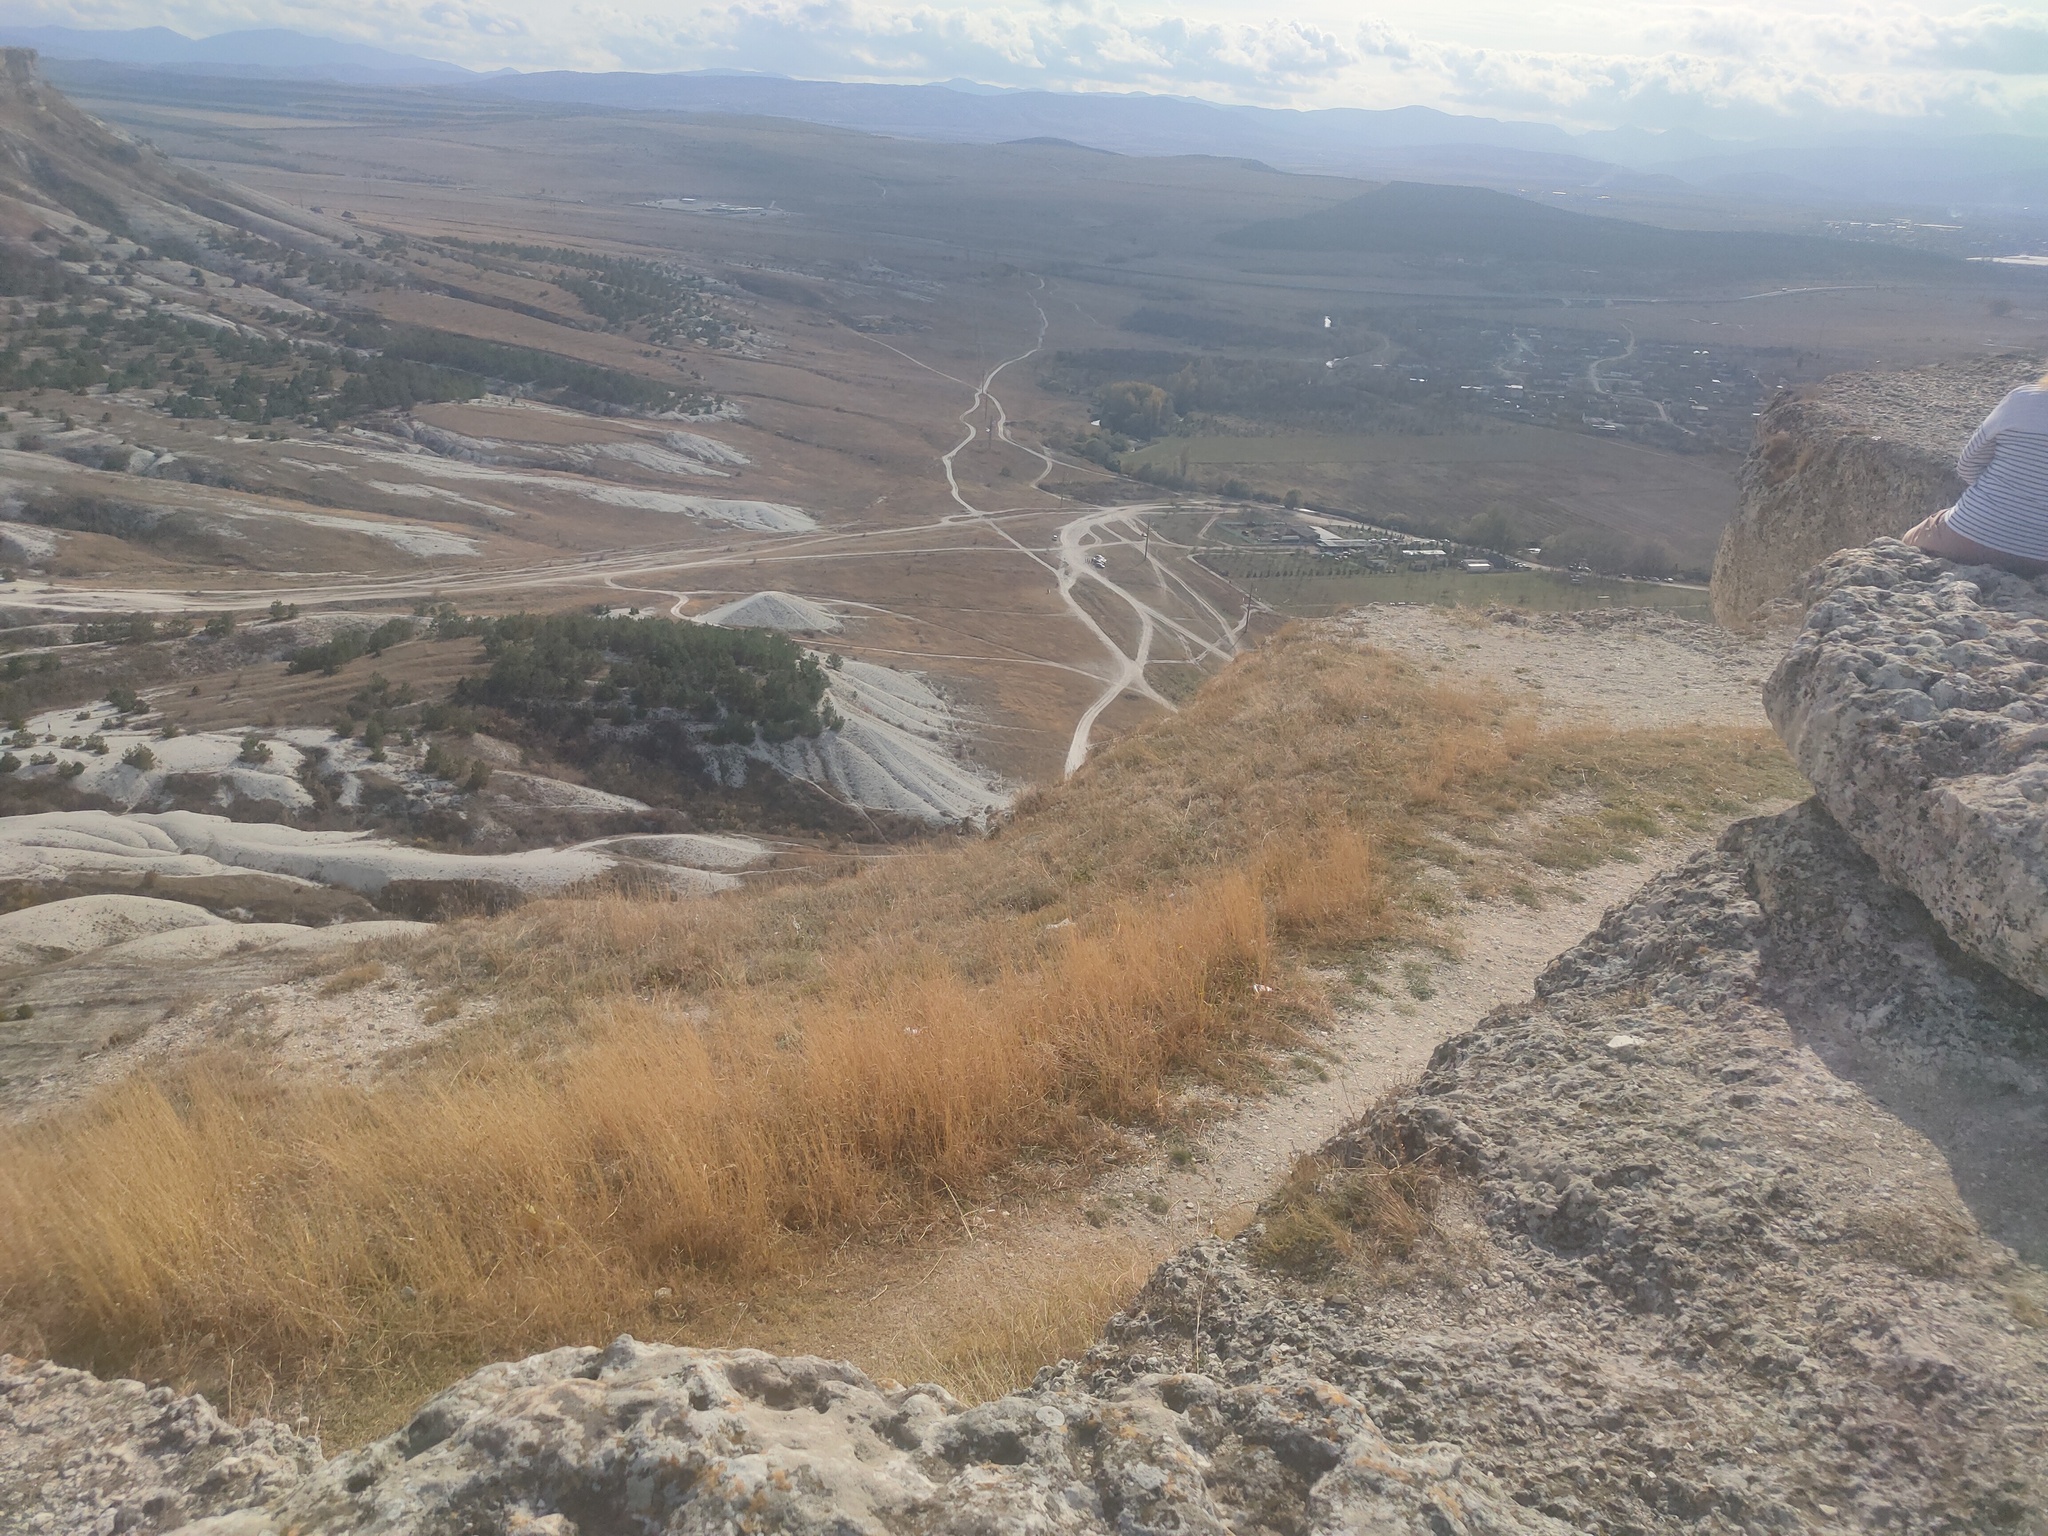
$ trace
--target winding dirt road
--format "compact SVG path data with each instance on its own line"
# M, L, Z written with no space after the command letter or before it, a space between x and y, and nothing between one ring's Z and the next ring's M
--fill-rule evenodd
M1595 393L1604 395L1610 393L1609 387L1600 379L1599 371L1603 365L1625 361L1635 354L1637 346L1636 336L1632 329L1624 323L1620 328L1625 331L1626 345L1623 351L1596 359L1588 364L1587 373L1588 382Z
M1044 345L1051 321L1041 301L1046 285L1041 277L1027 296L1037 317L1037 330L1030 347L993 365L972 389L973 397L956 418L964 435L939 458L951 497L962 510L945 522L972 522L989 527L1018 552L1054 575L1059 596L1072 618L1084 627L1106 654L1103 690L1076 719L1063 770L1070 775L1086 762L1095 725L1104 711L1129 692L1172 712L1176 707L1145 676L1157 630L1168 628L1187 645L1192 656L1226 659L1236 654L1247 620L1231 621L1180 573L1170 570L1152 551L1140 519L1173 508L1167 503L1128 505L1083 513L1058 527L1054 561L1019 540L996 519L1021 509L985 510L974 505L962 490L956 467L957 456L974 443L983 430L977 423L985 409L994 411L991 437L1040 461L1029 487L1036 491L1059 463L1044 447L1019 440L1011 433L1007 408L993 388L1000 373L1034 356ZM1214 633L1205 634L1138 597L1093 560L1109 543L1137 546L1160 588L1180 591L1193 605L1197 622L1214 625ZM1083 582L1099 587L1129 608L1139 628L1135 644L1126 651L1074 594ZM966 384L892 345L881 346L952 382Z
M1098 680L1100 689L1075 720L1064 763L1069 775L1086 761L1102 713L1128 694L1170 711L1176 707L1146 676L1162 633L1184 654L1170 659L1197 662L1224 661L1239 652L1250 611L1236 620L1221 610L1181 568L1189 549L1150 532L1145 519L1189 505L1159 502L1086 509L1054 527L1050 547L1041 544L1052 507L978 507L961 483L956 461L981 433L983 413L993 413L989 439L1037 461L1028 488L1036 493L1056 467L1093 473L1015 435L996 385L1002 374L1042 350L1052 323L1041 300L1048 286L1040 277L1026 294L1037 321L1029 346L993 365L977 383L959 378L875 337L873 343L971 393L956 419L963 435L937 459L957 511L926 523L890 529L886 548L865 544L873 530L750 535L712 552L699 545L601 550L571 558L460 573L443 570L382 577L348 576L260 588L184 590L91 588L52 584L6 594L7 605L82 617L119 612L193 612L280 602L308 607L380 604L409 607L427 598L453 601L582 586L667 598L671 615L681 617L695 593L681 588L690 574L747 565L900 558L921 553L958 553L961 546L946 536L969 526L986 532L1050 579L1069 618L1086 632L1101 655L1094 663L1025 657L974 657L978 661L1056 667ZM1136 639L1120 640L1082 599L1090 593L1128 614ZM898 539L932 534L931 542L905 545Z
M1244 623L1234 625L1178 573L1170 573L1151 551L1139 519L1170 508L1168 503L1153 503L1087 512L1058 527L1056 565L995 524L1000 535L1030 559L1054 572L1059 596L1069 612L1102 647L1108 664L1103 688L1076 721L1063 768L1069 776L1087 760L1094 727L1104 711L1129 692L1172 712L1176 707L1145 676L1157 630L1163 626L1179 636L1195 656L1227 658L1236 654ZM1010 433L1007 409L993 387L1001 372L1034 356L1043 346L1051 323L1040 299L1046 284L1038 278L1029 297L1039 325L1030 348L993 366L975 388L974 398L958 417L965 434L941 459L950 492L965 518L985 523L994 515L974 506L963 493L955 469L956 456L975 441L979 431L974 421L985 406L995 411L992 437L1040 461L1030 487L1036 491L1058 463L1042 446L1022 442ZM1163 590L1180 589L1193 603L1200 618L1215 624L1215 634L1206 636L1139 598L1094 562L1112 528L1122 529L1113 542L1143 547L1146 564ZM1128 650L1110 635L1074 594L1083 582L1102 588L1129 608L1139 628L1135 644Z

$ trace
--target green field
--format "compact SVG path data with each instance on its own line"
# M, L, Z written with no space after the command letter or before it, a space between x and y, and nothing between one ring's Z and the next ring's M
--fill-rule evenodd
M1213 490L1233 479L1273 498L1295 490L1307 506L1348 511L1375 523L1452 536L1483 512L1502 512L1530 545L1565 532L1603 531L1626 544L1656 544L1675 557L1675 570L1706 571L1739 495L1734 456L1710 453L1680 454L1567 429L1514 424L1479 431L1175 436L1158 439L1123 455L1123 466L1185 476L1195 485Z
M1518 425L1426 435L1406 433L1276 433L1268 435L1205 435L1164 437L1137 448L1123 458L1126 465L1178 471L1184 455L1189 467L1274 467L1408 463L1437 465L1554 463L1575 464L1583 458L1589 438L1584 434ZM1601 443L1594 451L1603 451L1615 445Z
M1199 556L1201 563L1280 612L1301 616L1321 616L1369 603L1402 602L1471 607L1500 606L1543 612L1633 606L1651 607L1702 620L1712 618L1707 593L1703 588L1587 576L1580 585L1565 577L1542 572L1500 572L1482 576L1454 571L1380 573L1349 570L1315 556L1211 547Z

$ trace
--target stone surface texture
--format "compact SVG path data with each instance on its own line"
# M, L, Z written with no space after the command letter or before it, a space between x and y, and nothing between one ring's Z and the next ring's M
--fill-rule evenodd
M1895 540L1826 560L1808 579L1812 607L1804 627L1765 687L1766 711L1824 805L1893 882L1918 895L1956 943L2035 991L2048 996L2048 581L2027 581L1989 567L1962 567L1927 557Z
M264 1420L240 1428L224 1421L204 1399L125 1380L101 1381L85 1372L0 1355L0 1533L149 1532L177 1529L211 1515L266 1504L292 1488L321 1462L317 1445Z
M1422 1079L1323 1149L1331 1181L1419 1162L1441 1188L1430 1229L1405 1259L1338 1258L1316 1271L1274 1267L1268 1223L1187 1250L1161 1268L1085 1359L1051 1369L1019 1395L964 1409L938 1388L876 1382L843 1363L620 1341L489 1367L436 1399L393 1437L313 1466L302 1443L266 1425L239 1431L276 1466L232 1497L187 1496L193 1536L504 1533L1390 1532L2048 1532L2048 1278L2013 1250L2042 1251L2043 1176L2010 1177L2011 1150L2041 1144L2048 1004L1966 955L1813 802L1732 828L1719 847L1647 886L1546 972L1533 999L1495 1012L1438 1051ZM127 1490L201 1487L207 1474L193 1453L99 1414L105 1402L158 1402L140 1389L47 1372L41 1423L68 1391L99 1447L0 1522L7 1530L115 1529L75 1519L100 1477L127 1530L170 1529ZM2003 1116L2005 1144L1985 1130L1987 1104Z
M1325 1151L1335 1160L1369 1167L1390 1157L1434 1160L1465 1185L1485 1235L1476 1252L1407 1286L1282 1283L1258 1268L1254 1240L1195 1250L1166 1265L1089 1362L1097 1383L1186 1354L1198 1294L1210 1373L1236 1385L1279 1368L1310 1372L1352 1395L1393 1443L1449 1442L1526 1504L1584 1531L2048 1531L2048 1333L2035 1306L2045 1277L1998 1239L2040 1232L2041 1184L1974 1210L1943 1161L1971 1149L1953 1133L1985 1109L1987 1080L2010 1081L2018 1140L2039 1158L2048 1006L1965 956L1812 805L1735 826L1717 849L1651 884L1546 972L1531 1003L1502 1009L1440 1049L1418 1086ZM1965 1195L2005 1177L1995 1155Z
M1756 442L1743 468L1739 509L1720 543L1711 580L1715 617L1730 629L1747 630L1795 625L1803 612L1801 578L1806 571L1838 550L1901 534L1928 514L1952 504L1964 489L1954 463L1971 432L2010 389L2032 381L2041 371L2036 358L2004 355L1895 372L1839 374L1806 389L1780 391L1759 419Z
M1229 1469L1254 1466L1303 1485L1297 1530L1430 1532L1449 1519L1471 1533L1556 1531L1552 1522L1518 1507L1446 1446L1393 1449L1345 1394L1297 1372L1240 1389L1178 1371L1140 1375L1097 1397L1067 1381L965 1410L938 1387L879 1384L846 1363L643 1344L624 1337L605 1349L567 1349L485 1371L435 1400L398 1435L330 1464L271 1511L262 1530L461 1533L477 1530L780 1531L852 1536L854 1532L1105 1532L1122 1529L1223 1532L1246 1513Z

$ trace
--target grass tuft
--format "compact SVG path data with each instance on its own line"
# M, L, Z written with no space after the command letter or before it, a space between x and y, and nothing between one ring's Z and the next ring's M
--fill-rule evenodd
M989 1277L974 1316L952 1328L913 1360L905 1362L970 1401L988 1400L1022 1388L1047 1364L1080 1356L1094 1343L1108 1319L1138 1293L1152 1270L1154 1257L1128 1239L1106 1239L1080 1251L1039 1264L1011 1263Z
M1406 1259L1434 1231L1442 1192L1440 1175L1419 1164L1340 1167L1314 1156L1298 1157L1280 1191L1267 1204L1263 1212L1264 1230L1255 1247L1259 1262L1304 1279L1324 1274L1342 1264Z

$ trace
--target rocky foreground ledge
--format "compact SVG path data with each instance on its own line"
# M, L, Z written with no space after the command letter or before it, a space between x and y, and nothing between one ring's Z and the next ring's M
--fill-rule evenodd
M1890 880L1918 896L1957 943L2042 995L2048 995L2048 582L2028 581L1991 567L1959 566L1929 557L1893 539L1837 554L1811 573L1807 623L1764 690L1765 710L1821 801Z
M1438 1051L1420 1084L1328 1147L1323 1211L1360 1221L1347 1181L1384 1178L1387 1166L1429 1166L1441 1192L1431 1230L1393 1266L1334 1254L1320 1266L1278 1242L1287 1210L1230 1243L1200 1244L1164 1266L1088 1356L995 1403L964 1409L938 1388L876 1383L847 1364L616 1341L489 1367L434 1400L394 1437L334 1459L275 1425L226 1426L196 1399L19 1364L0 1377L0 1530L190 1530L197 1536L531 1533L1355 1532L2048 1532L2048 1277L2013 1251L2048 1249L2039 1149L2048 1114L2048 1004L1966 955L1814 805L1734 826L1717 849L1651 884L1549 969L1529 1003L1500 1010Z

